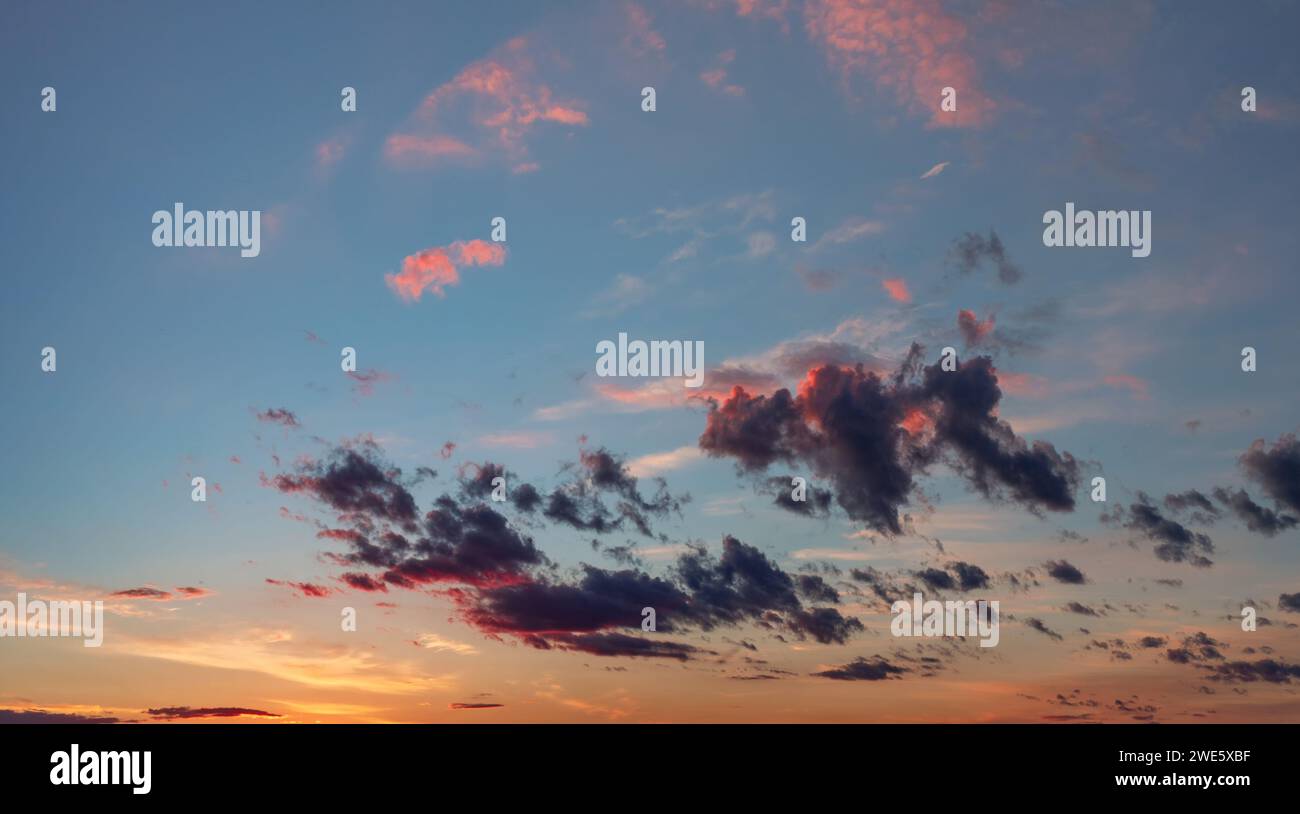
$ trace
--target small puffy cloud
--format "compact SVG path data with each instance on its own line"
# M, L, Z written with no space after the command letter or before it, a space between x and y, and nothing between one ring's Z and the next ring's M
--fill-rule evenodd
M404 301L419 301L425 292L431 292L441 298L445 296L445 287L460 284L460 269L473 266L500 266L505 262L506 250L501 244L477 239L469 241L456 241L446 246L433 247L406 257L402 263L401 272L385 274L385 279L389 287Z
M904 279L902 278L887 278L882 281L882 286L891 299L897 302L906 304L912 302L912 296Z

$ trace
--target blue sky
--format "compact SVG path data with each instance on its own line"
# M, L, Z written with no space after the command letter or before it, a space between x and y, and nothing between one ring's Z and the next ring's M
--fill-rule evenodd
M604 446L627 460L697 446L708 405L657 402L635 382L613 382L634 408L601 391L594 375L595 343L618 335L704 341L706 364L760 367L786 342L841 339L894 364L916 340L932 363L943 345L992 356L998 371L1020 377L998 408L1020 436L1066 449L1107 476L1112 502L1246 481L1236 459L1255 441L1295 431L1296 95L1295 8L1265 2L1234 11L1217 4L894 4L875 19L873 3L486 4L231 4L218 10L67 4L10 6L0 39L4 184L0 215L6 286L0 305L0 362L7 374L0 509L8 519L0 544L8 569L113 591L141 584L210 586L219 615L261 612L220 606L222 596L252 606L279 602L264 578L326 582L335 575L311 529L278 516L311 510L258 480L367 432L406 473L429 464L443 479L418 491L423 503L447 488L463 463L495 460L540 488L558 485L580 450ZM735 472L735 461L695 455L660 473L693 501L662 528L675 545L736 535L794 571L821 550L908 570L946 557L914 539L854 541L852 517L787 517ZM1099 518L1082 491L1077 511L1040 519L1014 505L985 501L941 465L918 480L938 519L980 514L973 528L954 524L947 553L1007 572L1063 555L1055 534L1069 528L1092 540L1067 552L1121 596L1125 572L1154 580L1172 569ZM583 122L528 121L505 143L460 106L426 122L420 102L485 62L507 66L526 93L581 112ZM1228 525L1214 534L1224 562L1184 575L1197 602L1297 591L1295 530L1264 541ZM1153 253L1142 260L1121 249L1046 249L1041 240L1043 212L1065 206L1153 211ZM150 215L179 201L194 209L261 209L262 254L244 260L232 249L154 248ZM494 216L508 219L507 259L498 266L461 268L459 284L406 303L384 282L411 254L488 237ZM994 232L1024 277L1014 286L954 266L954 240ZM387 145L405 133L463 139L474 157L394 158ZM565 568L601 556L573 529L535 528L538 545ZM955 321L960 308L995 321L1012 345L965 349ZM922 81L957 76L960 105L976 105L978 117L947 125ZM344 345L379 379L367 393L338 368ZM188 500L191 475L221 484L205 506ZM259 422L258 411L291 409L301 429ZM1259 372L1242 374L1238 354L1246 344L1259 349ZM1259 111L1240 111L1240 87L1257 88ZM881 281L904 280L911 302L893 300ZM40 371L40 349L57 348L58 373ZM339 110L341 87L357 88L358 111ZM58 111L41 113L40 88L57 89ZM808 242L789 240L794 216L807 218ZM656 87L657 111L640 110L644 85ZM925 59L934 43L957 67ZM313 612L295 603L288 615L304 625ZM855 45L889 46L865 61Z

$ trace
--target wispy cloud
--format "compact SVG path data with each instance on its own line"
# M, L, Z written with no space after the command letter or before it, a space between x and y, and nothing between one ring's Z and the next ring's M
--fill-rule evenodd
M968 44L968 26L937 0L811 0L805 8L805 21L809 37L820 46L849 89L860 78L874 82L881 89L892 93L907 111L929 114L928 124L935 127L970 127L987 123L997 107L982 91L980 73ZM951 86L957 93L956 111L942 112L940 89Z
M670 263L696 258L707 245L721 238L733 241L738 237L744 237L747 252L741 257L762 257L775 248L775 238L766 231L751 231L755 225L774 222L776 215L775 193L771 190L761 192L740 194L723 199L688 205L655 207L643 215L617 218L614 225L617 230L635 239L642 239L657 235L689 235L685 242L672 252L665 262Z
M435 633L422 633L415 639L415 644L422 648L439 652L448 652L460 655L475 655L479 652L477 648L471 645L449 639Z
M886 229L885 222L861 217L854 217L845 220L825 233L814 245L814 250L820 250L831 246L844 244L856 241L869 236L874 236L883 233Z
M551 444L554 440L553 436L548 432L525 431L493 433L481 436L478 441L485 446L516 449L531 449Z
M728 66L735 60L736 54L735 49L729 49L719 54L715 60L713 66L701 72L700 78L703 83L711 88L733 96L741 96L745 95L744 87L728 81Z
M932 178L943 172L950 163L946 161L934 165L921 176L920 177L922 180Z
M538 58L527 37L515 37L486 58L468 66L448 82L429 93L404 128L388 137L384 154L395 163L437 164L447 160L471 160L492 156L501 158L517 171L535 169L538 163L531 157L528 143L534 129L543 124L565 127L584 127L590 123L582 101L557 95L539 76Z
M648 477L679 469L703 458L703 454L695 444L684 446L665 452L647 454L633 459L628 464L628 472L637 477Z
M650 295L652 290L650 286L643 278L621 272L609 287L593 296L590 305L581 313L585 317L615 316L645 301Z
M259 629L236 634L231 631L213 632L208 636L189 636L174 638L144 638L122 634L114 638L114 647L123 653L222 670L247 671L263 674L309 687L358 690L386 694L416 694L449 689L455 686L450 677L431 675L415 665L402 662L385 662L369 647L358 648L297 642L289 631Z

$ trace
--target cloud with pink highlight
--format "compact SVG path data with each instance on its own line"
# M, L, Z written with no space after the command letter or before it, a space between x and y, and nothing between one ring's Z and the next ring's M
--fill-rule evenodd
M839 73L846 89L851 89L858 78L871 78L879 89L893 93L899 103L911 113L929 113L929 127L972 127L986 124L997 106L981 90L979 70L968 48L968 26L936 0L812 0L805 8L805 26L810 39L822 48L831 67ZM941 92L946 86L956 90L956 110L941 111Z
M900 278L887 278L882 281L882 286L890 298L897 302L906 304L912 302L912 296L904 279Z
M405 302L418 302L426 292L431 292L440 298L445 298L445 287L459 285L461 269L474 266L500 266L505 262L506 250L501 244L476 239L469 241L456 241L448 245L429 248L404 258L400 272L385 274L387 285Z
M515 173L532 172L541 166L531 156L528 144L538 126L583 127L590 123L583 102L560 96L538 77L537 58L527 36L513 38L486 58L471 64L446 83L429 92L405 126L388 137L384 148L385 156L391 162L403 165L438 165L449 161L474 162L494 158L505 161Z

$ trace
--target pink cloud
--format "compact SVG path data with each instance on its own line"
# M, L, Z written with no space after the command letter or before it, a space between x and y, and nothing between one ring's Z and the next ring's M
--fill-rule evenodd
M282 518L294 520L298 522L308 523L309 521L307 517L300 513L291 512L287 507L281 506L279 509L279 513Z
M342 160L346 151L347 144L344 138L331 138L317 145L315 152L315 163L318 170L326 171Z
M405 129L388 137L384 153L391 161L413 160L430 164L446 159L469 159L491 154L503 156L518 173L536 165L530 160L527 140L536 125L546 123L576 127L590 124L581 102L557 97L539 78L527 36L512 39L487 58L471 64L446 83L429 92Z
M790 8L790 0L734 0L737 14L742 17L763 18L779 22L784 32L788 34L788 23L786 18Z
M653 28L653 24L649 15L642 6L629 0L626 4L629 31L624 40L624 44L627 49L638 56L643 56L653 53L663 53L666 49L666 43L663 37Z
M1258 101L1257 106L1257 116L1263 120L1273 122L1294 122L1300 119L1300 105L1290 99L1269 97Z
M951 162L945 161L936 164L919 177L923 180L935 177L944 171L944 170Z
M700 75L701 81L711 88L721 91L734 96L742 96L746 93L744 87L727 82L728 74L727 66L735 60L735 50L727 50L718 55L716 66L704 71Z
M601 398L618 404L632 411L672 408L685 405L694 393L682 386L680 381L664 380L658 380L645 384L633 386L602 382L595 386L595 391Z
M264 582L273 585L290 588L294 592L302 596L312 598L321 598L337 592L329 587L306 582L284 581L268 578Z
M870 77L880 89L891 91L908 111L930 113L930 127L971 127L987 123L996 106L981 90L978 69L966 46L967 27L961 20L947 13L939 0L813 0L805 8L805 25L810 38L822 47L832 67L839 72L847 87L858 77ZM940 109L942 88L951 86L956 92L956 110L948 113Z
M684 387L680 378L664 378L637 385L626 385L603 381L595 385L594 391L602 400L616 404L622 410L630 412L667 409L700 404L709 400L722 401L730 395L735 387L742 387L751 394L768 394L780 387L779 379L770 373L723 364L705 371L703 386L696 388Z
M261 218L263 237L277 237L283 233L286 219L295 210L288 204L279 204L263 212Z
M705 457L698 445L690 444L665 452L645 454L628 462L628 472L637 477L651 477L682 468Z
M1004 394L1029 398L1042 398L1048 395L1050 391L1050 383L1046 378L1034 375L997 370L996 375L999 388Z
M297 417L292 411L282 408L269 408L264 411L254 411L256 419L261 422L279 424L287 428L299 428L301 425Z
M1104 376L1103 381L1106 385L1129 390L1136 399L1143 400L1149 399L1149 386L1146 381L1136 376L1125 374L1113 374Z
M468 145L451 137L436 135L424 137L402 134L394 134L385 142L385 152L388 158L396 160L412 157L423 159L434 159L448 157L466 157L475 155L477 151Z
M109 594L109 598L129 600L167 601L196 599L212 595L212 591L204 588L191 586L184 586L177 588L175 593L150 586L120 590Z
M904 278L889 278L882 280L882 286L890 297L894 300L901 303L909 303L913 300Z
M375 384L395 379L395 375L372 368L361 372L351 371L347 372L347 376L354 381L353 390L363 397L373 396Z
M134 599L141 599L157 601L165 601L173 598L173 594L164 590L152 587L141 587L121 590L114 592L109 595L111 598Z
M552 443L553 439L551 433L543 432L519 431L488 434L479 438L479 442L487 446L520 449L532 449Z
M500 244L476 239L469 241L457 241L447 246L430 248L404 258L400 273L385 275L386 283L405 301L419 301L426 291L431 291L440 298L445 297L445 288L460 283L459 269L468 266L503 265L506 254L505 248Z
M995 317L991 315L981 322L975 313L968 309L960 309L957 318L957 325L967 345L972 347L980 344L992 334L995 328Z

